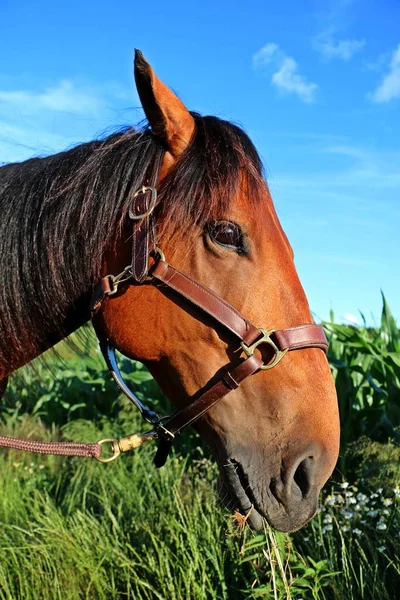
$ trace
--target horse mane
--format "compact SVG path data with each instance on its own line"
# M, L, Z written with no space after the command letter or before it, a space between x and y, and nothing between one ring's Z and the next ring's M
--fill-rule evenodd
M140 129L127 128L102 140L82 144L72 149L44 158L34 158L21 163L10 164L0 167L0 373L2 366L12 366L14 357L22 354L27 347L35 349L38 353L50 346L88 319L88 295L100 277L105 252L115 246L125 224L133 193L150 178L152 169L163 150L160 143L147 127ZM209 219L221 217L235 194L245 171L249 186L249 193L254 200L259 196L262 168L257 151L245 133L237 126L217 118L192 113L196 123L195 138L160 187L160 210L169 223L173 222L180 227L203 226ZM79 313L78 321L70 318Z

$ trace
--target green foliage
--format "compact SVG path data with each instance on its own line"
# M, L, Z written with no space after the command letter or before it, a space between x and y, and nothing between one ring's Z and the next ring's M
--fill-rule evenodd
M400 484L400 445L391 441L384 443L371 440L364 436L359 439L349 444L345 449L345 453L348 475L352 479L361 481L366 488L370 490L374 490L381 488L388 492Z
M300 532L294 535L294 541L300 551L310 553L314 557L323 557L332 568L340 572L340 578L331 581L331 597L346 600L350 598L366 598L388 600L395 598L400 580L400 543L398 539L398 533L400 525L400 489L399 485L385 493L381 487L372 492L362 492L360 487L344 482L331 487L330 493L325 493L318 516Z
M332 581L340 572L333 572L327 560L314 561L310 556L303 557L295 550L291 538L285 534L274 533L266 528L265 534L255 536L243 544L242 551L243 557L240 561L240 565L250 561L256 569L255 574L257 578L253 581L250 598L276 598L280 600L288 598L324 598L323 589L332 585Z
M329 357L337 389L340 409L343 446L363 435L384 441L390 438L400 440L399 433L394 429L400 426L400 332L390 311L383 295L383 307L380 327L371 328L331 323L324 324L330 344ZM345 468L343 463L340 468Z
M28 414L39 416L44 424L61 426L72 420L81 419L98 422L105 418L116 418L121 410L121 404L116 393L116 387L108 372L101 354L97 349L93 337L89 333L84 346L75 340L74 346L78 346L79 353L70 355L68 344L63 343L58 346L54 354L50 350L45 360L39 359L10 380L5 396L5 404L0 405L0 411L13 416ZM163 401L161 393L151 376L141 363L121 357L121 369L127 381L140 398L151 398L156 401Z

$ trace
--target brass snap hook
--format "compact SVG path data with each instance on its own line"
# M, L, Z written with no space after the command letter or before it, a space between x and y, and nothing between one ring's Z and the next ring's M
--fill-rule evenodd
M154 440L154 432L152 431L142 434L134 434L121 439L106 438L99 441L98 443L102 448L106 444L111 444L112 455L107 457L100 456L94 458L101 463L108 463L117 459L121 453L135 449L141 446L145 442Z

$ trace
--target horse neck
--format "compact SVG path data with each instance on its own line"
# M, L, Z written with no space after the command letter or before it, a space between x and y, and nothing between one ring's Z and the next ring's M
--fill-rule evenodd
M57 155L44 159L35 159L19 164L8 165L0 169L0 211L2 215L0 226L0 279L7 284L0 287L0 379L27 363L74 331L88 320L90 297L94 276L89 266L85 264L85 248L80 258L76 252L69 261L64 255L67 245L82 244L82 239L74 239L74 213L71 213L71 226L62 231L61 221L57 222L57 202L46 205L48 188L57 172ZM40 183L42 178L47 178L47 186ZM61 195L58 200L61 206L64 199ZM59 237L60 245L56 244Z

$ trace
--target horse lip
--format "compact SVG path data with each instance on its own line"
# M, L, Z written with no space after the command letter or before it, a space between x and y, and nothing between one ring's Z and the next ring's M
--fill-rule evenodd
M228 459L220 468L221 479L223 486L228 493L230 498L229 506L237 510L246 518L246 522L255 530L259 530L263 529L265 519L256 508L253 501L249 497L246 491L246 487L244 486L238 473L238 463L233 459Z
M246 522L256 531L262 530L267 525L278 531L286 532L293 532L301 528L315 515L318 504L313 508L305 518L290 517L287 513L284 507L276 497L272 495L271 514L260 508L254 496L250 485L247 479L247 475L240 462L233 458L229 458L220 466L220 470L222 482L231 499L230 507L237 509L246 518Z

